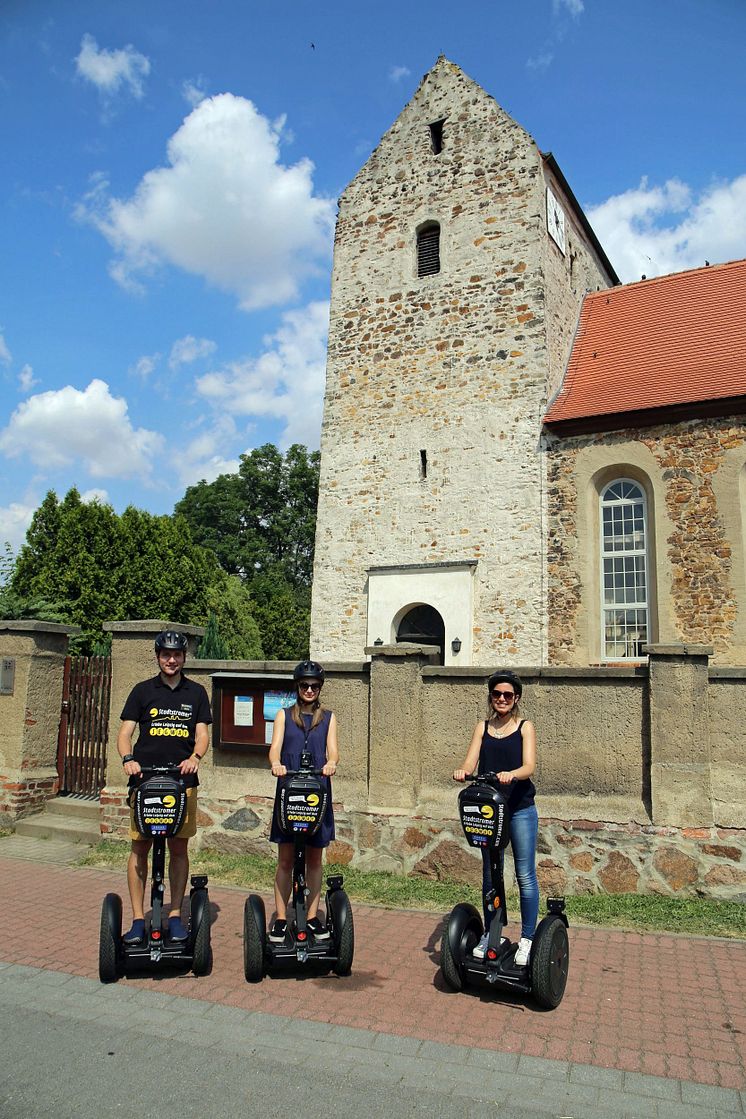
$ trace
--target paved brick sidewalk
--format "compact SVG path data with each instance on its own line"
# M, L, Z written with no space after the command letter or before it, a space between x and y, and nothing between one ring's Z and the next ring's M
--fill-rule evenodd
M253 985L244 983L242 963L242 890L212 888L214 969L207 977L171 976L157 980L157 991L243 1009L387 1033L423 1040L618 1070L642 1076L673 1078L731 1089L746 1089L746 943L584 929L571 930L570 982L562 1005L553 1012L540 1011L529 1002L486 991L454 995L445 989L437 966L441 920L435 915L355 906L356 948L353 975L343 980L333 976L298 981L287 976ZM109 889L125 895L124 876L107 871L53 866L0 857L0 958L7 962L95 978L101 899ZM155 989L153 979L126 980L126 986Z

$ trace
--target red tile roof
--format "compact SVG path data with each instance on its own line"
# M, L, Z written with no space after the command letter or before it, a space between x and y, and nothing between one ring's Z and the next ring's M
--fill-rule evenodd
M746 397L746 259L611 288L587 296L582 307L577 334L561 390L545 414L545 424L592 428L596 424L608 429L620 413L642 413L652 409L670 408L734 397Z

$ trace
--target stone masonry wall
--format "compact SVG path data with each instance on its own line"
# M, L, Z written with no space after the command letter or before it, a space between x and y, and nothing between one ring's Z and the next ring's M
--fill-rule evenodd
M540 818L537 870L542 897L558 894L631 893L710 897L746 902L746 833L743 829L703 828L682 829L605 823L581 819L561 820ZM350 811L335 803L336 839L328 848L326 861L357 867L467 883L478 889L481 882L481 859L466 846L458 820L429 817ZM277 849L267 841L273 802L268 798L247 796L231 803L199 796L197 847L229 854L273 855ZM122 795L106 797L106 817L101 829L110 838L126 838L128 813ZM509 854L506 863L506 882L512 881L512 861Z
M476 560L473 627L473 661L543 662L545 617L542 521L543 462L537 450L548 376L547 307L554 304L557 283L572 293L559 315L568 319L564 334L555 329L553 346L567 346L584 291L573 291L564 272L545 275L545 189L541 156L532 139L477 85L446 59L440 59L340 200L335 246L312 612L311 650L318 658L353 659L365 648L367 606L366 571L371 566ZM440 223L441 272L417 279L416 230L430 219ZM429 123L444 118L442 152L432 152ZM584 267L605 283L587 246L577 242Z
M647 493L649 509L648 535L654 562L650 588L654 604L651 640L712 643L717 664L743 664L744 586L740 475L746 456L746 424L739 420L695 419L683 422L633 430L549 439L547 457L548 491L549 662L553 664L581 664L599 660L600 624L598 605L598 496L603 485L615 476L631 476L642 483ZM579 468L581 458L591 462L594 449L604 450L604 468L595 475L591 467ZM590 616L598 632L586 641L584 628ZM647 454L647 463L640 464L641 450ZM616 472L608 465L616 459Z

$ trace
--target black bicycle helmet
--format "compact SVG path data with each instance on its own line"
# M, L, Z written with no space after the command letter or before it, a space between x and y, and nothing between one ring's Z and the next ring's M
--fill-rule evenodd
M164 649L187 652L188 644L187 637L183 634L173 631L161 631L157 636L155 640L155 650L157 654Z
M318 662L307 660L299 663L295 668L293 672L293 679L296 684L302 679L313 679L319 681L322 685L326 676L323 668Z
M522 680L513 672L509 670L498 670L490 676L487 684L488 692L491 692L496 683L510 683L513 687L517 698L521 698L523 687Z

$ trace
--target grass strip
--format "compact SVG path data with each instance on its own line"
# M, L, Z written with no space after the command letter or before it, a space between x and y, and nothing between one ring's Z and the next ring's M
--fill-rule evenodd
M746 939L746 905L736 902L652 895L600 893L565 897L569 920L597 927L603 926L640 931L662 931L691 935ZM479 907L479 888L452 881L435 881L416 876L406 876L380 871L365 871L346 866L326 864L325 874L340 873L344 875L346 889L352 901L394 908L414 909L445 913L459 901L470 900ZM208 874L213 884L235 886L263 892L272 890L276 862L269 856L224 854L202 849L190 855L192 873ZM130 845L117 841L102 841L83 858L80 865L124 869ZM507 900L510 913L518 912L517 892L508 890Z

